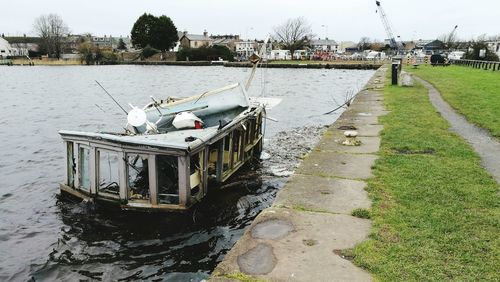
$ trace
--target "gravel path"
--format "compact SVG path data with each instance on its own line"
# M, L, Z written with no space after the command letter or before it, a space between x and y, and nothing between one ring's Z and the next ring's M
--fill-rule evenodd
M429 83L421 78L415 77L415 79L423 84L428 89L430 101L441 115L451 124L451 130L462 136L467 142L471 144L474 150L478 153L481 158L483 167L495 178L498 184L500 184L500 142L495 138L490 135L488 131L468 122L464 117L453 110L449 104L443 100L438 90Z

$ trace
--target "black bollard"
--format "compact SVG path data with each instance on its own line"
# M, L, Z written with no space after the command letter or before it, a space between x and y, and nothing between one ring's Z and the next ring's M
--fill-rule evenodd
M399 62L393 61L392 64L391 74L392 80L392 85L397 85L398 83L398 78L399 70L398 72L399 66Z

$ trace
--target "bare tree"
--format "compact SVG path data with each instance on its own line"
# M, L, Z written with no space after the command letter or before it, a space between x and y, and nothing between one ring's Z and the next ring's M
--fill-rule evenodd
M41 39L41 49L45 50L50 57L59 58L61 53L63 40L63 36L69 34L69 29L60 16L56 14L50 14L46 15L43 15L37 18L34 23L34 29L35 31Z
M300 50L309 45L310 40L313 36L311 26L307 21L307 20L301 17L297 17L299 18L289 19L284 23L274 29L275 34L275 38L283 49L290 51L293 61L293 55L296 50Z
M358 43L358 49L363 51L371 49L372 42L370 38L366 37L361 37L359 42Z

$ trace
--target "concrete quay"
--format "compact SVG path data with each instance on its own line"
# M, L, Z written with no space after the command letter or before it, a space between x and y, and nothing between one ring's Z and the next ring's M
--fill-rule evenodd
M372 281L370 274L355 265L350 261L342 257L342 251L353 247L367 238L371 225L371 221L350 215L354 209L370 209L371 203L365 190L366 184L365 180L372 177L371 169L376 159L380 144L380 132L383 126L378 123L378 117L387 113L383 105L382 91L385 80L386 67L382 66L374 75L350 106L335 123L331 125L313 151L306 156L300 166L278 194L273 206L260 213L254 221L214 271L210 280L215 281L261 280L268 281ZM356 129L361 146L345 146L340 143L345 140L344 131L350 129Z

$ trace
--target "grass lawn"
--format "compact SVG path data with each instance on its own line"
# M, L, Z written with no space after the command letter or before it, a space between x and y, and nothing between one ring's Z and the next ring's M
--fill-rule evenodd
M415 74L428 81L434 85L441 93L443 97L452 107L465 116L471 122L489 130L495 136L500 138L500 72L496 71L476 69L470 67L460 66L440 67L422 66L416 70L410 67L403 67L403 69Z
M374 169L375 177L370 180L367 189L374 203L370 213L373 223L372 231L368 240L355 247L353 253L354 263L372 272L378 281L500 281L500 200L499 187L481 166L479 158L461 138L448 130L449 124L439 116L428 100L427 90L418 83L415 87L405 88L386 85L384 93L386 108L392 112L380 119L384 125L380 154ZM439 84L444 81L451 86L456 79L452 75L463 76L470 71L472 77L495 76L487 72L455 67L434 69L423 68L415 72ZM488 83L483 88L491 91L492 83ZM465 82L461 82L462 88L471 89Z

